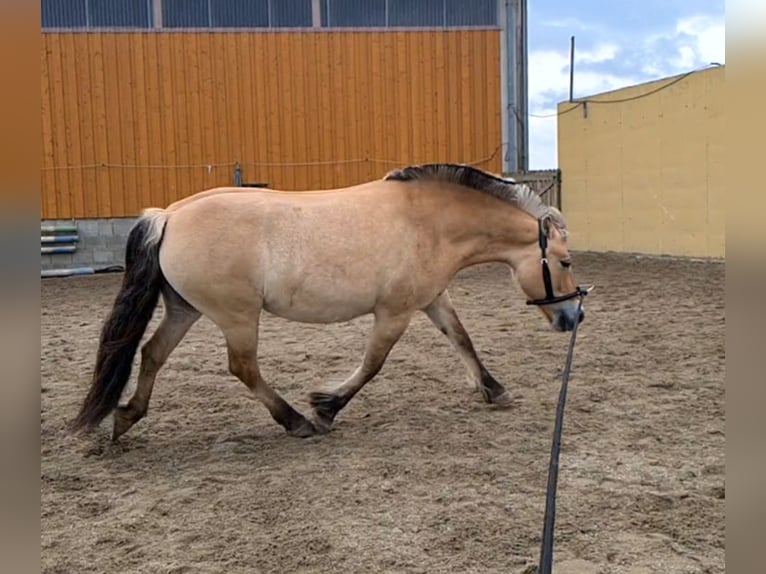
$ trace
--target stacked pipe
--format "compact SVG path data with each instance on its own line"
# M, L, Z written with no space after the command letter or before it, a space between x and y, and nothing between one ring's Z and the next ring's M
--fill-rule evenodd
M79 240L78 231L76 224L65 224L55 226L45 225L41 225L41 254L51 254L72 253L76 251L76 244Z
M41 225L41 254L59 254L72 253L76 251L79 238L77 225L74 223L58 225ZM66 277L78 275L89 275L99 273L120 272L125 269L120 265L113 265L107 267L96 269L92 267L82 267L41 270L41 277Z

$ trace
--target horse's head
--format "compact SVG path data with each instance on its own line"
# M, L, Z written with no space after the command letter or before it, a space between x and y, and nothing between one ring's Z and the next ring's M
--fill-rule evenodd
M589 291L576 285L573 273L571 257L567 248L565 232L554 224L550 217L538 219L538 237L535 244L524 250L524 254L517 262L515 272L518 283L529 299L528 304L538 306L555 331L571 331L576 323L584 321L584 311L580 304L580 297Z

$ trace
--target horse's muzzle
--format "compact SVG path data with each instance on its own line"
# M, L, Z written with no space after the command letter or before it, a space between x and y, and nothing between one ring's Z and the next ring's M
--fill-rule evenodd
M576 307L574 310L566 309L559 310L554 313L554 317L552 324L553 329L560 332L565 332L573 330L575 325L575 321L582 323L585 317L584 310L580 310L579 317L576 317L577 313Z

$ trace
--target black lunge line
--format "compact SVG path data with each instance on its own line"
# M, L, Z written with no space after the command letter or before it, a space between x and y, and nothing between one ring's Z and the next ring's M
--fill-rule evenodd
M556 413L548 476L544 521L539 568L537 574L551 574L553 559L553 537L555 518L555 507L558 472L558 464L562 430L563 416L566 399L567 387L570 374L574 347L579 321L575 321L569 344ZM584 295L580 295L578 310L575 316L579 317Z

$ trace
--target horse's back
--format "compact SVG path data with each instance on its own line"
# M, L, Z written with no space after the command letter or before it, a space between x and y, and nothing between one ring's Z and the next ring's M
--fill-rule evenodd
M288 191L279 189L267 188L253 188L222 186L206 189L176 201L167 207L166 211L173 212L203 200L213 197L222 196L255 197L272 201L278 201L282 199L300 202L303 199L336 197L341 195L341 199L346 201L351 200L352 196L347 195L382 186L391 188L391 182L386 182L382 180L375 180L370 182L363 183L341 188L329 189Z
M224 301L233 306L247 306L248 302L261 301L268 310L285 317L308 322L328 322L347 319L372 310L377 301L398 284L411 281L420 266L415 246L422 242L416 235L421 232L402 214L394 186L361 185L355 192L334 191L320 192L229 191L220 188L174 209L169 214L160 262L168 281L195 306L218 305Z

